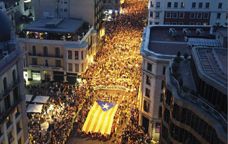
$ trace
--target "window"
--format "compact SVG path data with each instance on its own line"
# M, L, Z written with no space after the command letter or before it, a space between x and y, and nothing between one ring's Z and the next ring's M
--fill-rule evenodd
M184 2L181 2L180 7L182 8L186 7L184 5Z
M72 59L72 51L68 51L68 59Z
M178 15L177 12L172 12L171 17L173 18L177 18Z
M182 12L179 13L179 18L182 19L184 18L184 13Z
M150 3L150 7L154 7L152 0Z
M198 19L202 19L202 13L198 13L197 16Z
M56 57L60 57L60 50L57 46L55 49L55 55Z
M43 48L43 52L44 56L47 56L48 54L48 49L45 45Z
M155 25L159 25L159 22L155 22Z
M160 13L159 12L155 12L155 18L159 18L160 17Z
M150 89L146 88L145 91L145 96L149 98L150 96Z
M82 62L81 66L81 70L83 73L84 69L84 64Z
M32 58L32 65L37 65L37 58Z
M160 119L162 116L162 107L160 105L159 110L159 114L158 115Z
M162 74L165 75L166 71L166 67L164 66L163 65L163 70Z
M150 11L150 17L153 18L153 13L154 12Z
M147 85L151 85L150 78L150 77L146 75L146 83Z
M79 64L75 64L75 72L79 72Z
M45 62L45 66L48 66L48 60L46 58Z
M81 52L81 60L85 59L84 58L84 54L82 50Z
M10 107L11 106L10 99L10 95L6 96L6 98L4 99L5 107L6 112Z
M156 2L156 8L160 8L160 2Z
M68 71L72 71L72 64L70 63L68 63Z
M167 8L171 8L171 4L173 3L169 2L167 4Z
M79 52L77 51L75 51L75 60L78 60L79 58Z
M218 5L218 9L222 9L222 3L219 3Z
M178 8L178 2L174 2L174 8Z
M200 8L204 7L203 6L203 3L201 1L198 6Z
M205 5L205 8L208 9L209 9L210 5L210 3L208 1Z
M165 86L165 82L166 81L162 80L161 84L161 88L162 90Z
M15 83L17 78L16 75L16 70L13 70L12 74L13 80L14 84Z
M147 63L147 70L151 72L152 72L152 64L151 63Z
M171 13L170 12L166 12L165 14L165 18L171 18Z
M190 13L190 19L195 19L195 13Z
M55 63L56 67L61 67L61 60L56 60Z
M149 112L150 104L148 101L144 100L144 110L145 112Z
M193 2L192 4L192 8L196 8L196 2Z
M32 54L35 55L36 55L36 47L34 45L32 48Z
M221 13L217 13L217 17L215 18L220 19L221 17Z
M7 90L7 81L6 77L4 77L3 82L3 86L4 90Z

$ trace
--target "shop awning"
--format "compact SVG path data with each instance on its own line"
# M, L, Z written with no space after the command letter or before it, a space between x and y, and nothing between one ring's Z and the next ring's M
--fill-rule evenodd
M41 113L42 112L43 104L29 104L26 111L28 113Z

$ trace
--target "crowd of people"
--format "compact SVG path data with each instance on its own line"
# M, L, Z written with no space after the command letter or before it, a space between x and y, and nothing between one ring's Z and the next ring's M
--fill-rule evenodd
M114 21L105 23L106 30L106 34L104 38L104 45L97 53L94 62L82 76L85 80L76 88L67 84L55 83L46 85L39 88L29 88L31 93L35 95L51 95L49 103L44 109L41 114L30 114L29 129L31 143L37 143L41 144L47 141L54 144L59 143L65 143L72 130L75 130L78 136L105 141L110 141L117 144L126 143L149 143L150 139L147 135L145 135L142 127L138 126L138 105L137 96L141 78L141 71L142 59L140 55L141 40L143 29L146 23L147 11L147 1L135 0L126 0L123 6L123 13L116 17ZM111 135L103 135L99 133L86 133L82 131L86 118L95 100L100 100L108 102L116 103L119 105L113 122ZM105 90L93 89L97 86L121 86L132 91L116 90ZM46 134L43 134L40 126L43 121L49 122L49 127ZM44 88L48 90L45 94L41 94ZM51 105L53 108L49 111Z
M119 15L114 21L106 23L106 35L104 39L104 45L100 51L96 55L94 64L90 66L86 72L82 75L86 80L86 84L84 84L84 88L91 88L92 92L90 92L90 98L86 100L80 113L81 118L77 123L77 133L83 137L90 137L91 139L110 140L114 143L126 143L126 136L131 135L128 141L130 143L135 140L139 143L146 143L150 140L148 136L144 134L144 132L142 128L138 126L138 112L136 111L137 107L137 94L141 79L141 71L142 59L140 55L141 40L142 34L146 21L145 21L147 14L146 9L147 3L146 1L132 0L127 0L123 6L124 14ZM112 128L112 132L110 136L104 136L99 133L86 133L81 130L91 107L96 100L102 100L108 102L118 103L119 105L118 109L115 115ZM113 86L121 86L132 91L117 90L113 91L107 89L103 90L92 90L97 86L102 86L106 87Z
M38 86L31 86L27 87L28 92L34 96L41 95L46 95L50 96L48 103L43 106L41 113L28 113L29 122L28 126L29 130L30 143L35 144L36 143L42 144L51 143L55 144L59 143L61 144L66 142L73 128L73 124L80 104L82 99L76 93L76 88L72 85L61 83L56 82L52 83L44 83ZM47 128L42 128L43 124L47 124Z

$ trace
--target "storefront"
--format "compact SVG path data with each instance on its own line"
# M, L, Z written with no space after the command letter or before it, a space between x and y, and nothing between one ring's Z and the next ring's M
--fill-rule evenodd
M53 79L54 81L63 82L64 80L64 72L54 71L53 72Z
M41 81L41 75L40 71L36 71L32 70L31 73L32 71L32 80L37 81Z
M67 73L67 80L69 84L75 84L77 80L77 74L71 73Z

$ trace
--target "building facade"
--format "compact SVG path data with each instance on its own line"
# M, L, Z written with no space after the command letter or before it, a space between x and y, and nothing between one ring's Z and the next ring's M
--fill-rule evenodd
M25 33L20 39L21 46L25 52L25 56L24 63L25 67L24 76L26 81L40 81L44 80L59 81L67 81L75 84L77 78L82 74L93 61L93 57L96 53L97 49L97 34L94 30L93 27L89 27L89 24L85 23L81 20L75 19L40 19L25 27L24 32ZM51 29L48 24L52 25Z
M24 89L23 77L22 75L23 71L22 52L18 46L16 40L11 36L11 32L10 23L8 19L1 11L0 14L0 19L1 23L0 32L0 115L1 113L0 120L0 143L9 144L28 144L27 120L27 117L25 112Z
M160 128L162 112L162 101L165 89L165 78L166 70L172 58L179 52L183 54L190 55L190 51L192 47L197 46L205 46L212 47L216 46L221 47L220 41L216 39L215 32L212 32L211 27L207 26L192 26L186 25L180 26L172 25L173 26L166 25L161 26L148 26L144 31L143 36L143 40L141 50L141 54L143 58L142 73L142 80L141 89L142 95L140 99L139 114L139 125L142 125L147 133L149 133L152 138L155 142L159 142Z
M15 19L17 19L18 13L20 14L24 14L24 0L0 0L0 11L1 11L7 14L15 26Z
M163 97L161 140L161 144L171 143L175 143L214 144L227 144L227 70L227 62L223 59L227 59L227 49L223 48L217 48L195 47L192 51L192 57L190 58L176 57L171 63L166 74L166 89L165 94Z
M149 11L149 15L148 24L151 25L165 24L172 25L218 25L227 26L228 16L228 4L226 0L203 0L199 1L195 0L183 0L179 1L165 0L150 0L148 5Z
M33 0L32 3L34 11L35 19L39 19L44 17L59 18L77 18L81 19L86 22L87 22L97 30L99 35L102 36L104 32L102 21L103 4L103 0L58 0L60 1L52 0Z

